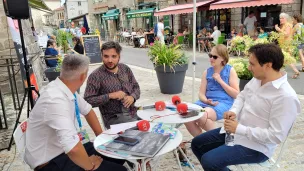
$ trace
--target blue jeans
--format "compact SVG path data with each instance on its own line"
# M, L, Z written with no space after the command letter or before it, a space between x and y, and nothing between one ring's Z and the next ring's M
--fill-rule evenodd
M211 130L200 135L196 137L192 140L191 147L193 152L199 160L205 171L224 171L229 170L226 166L232 165L243 164L256 163L260 163L268 160L268 157L263 154L263 153L244 147L240 145L228 146L225 145L225 134L219 134L220 128Z

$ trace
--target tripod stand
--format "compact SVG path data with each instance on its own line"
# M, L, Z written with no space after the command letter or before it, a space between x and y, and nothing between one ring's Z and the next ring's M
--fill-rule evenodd
M28 102L27 109L27 117L29 117L29 113L30 111L34 106L34 102L33 95L32 91L35 91L38 95L39 97L39 93L36 89L35 86L31 85L30 74L30 69L31 65L28 64L28 62L26 54L24 39L23 35L23 31L21 21L21 19L18 19L18 23L20 35L20 37L22 48L23 58L25 73L27 83L27 87L25 89L24 94L21 105L20 110L16 119L15 125L11 137L8 149L8 151L10 151L13 141L13 135L19 123L20 116L21 116L25 101L26 97L27 97ZM19 66L22 67L22 65Z

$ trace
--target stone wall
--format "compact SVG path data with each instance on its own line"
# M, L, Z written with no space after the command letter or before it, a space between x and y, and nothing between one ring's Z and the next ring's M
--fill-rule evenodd
M38 45L35 41L35 39L32 33L30 21L28 20L22 20L22 24L24 33L24 40L26 44L26 48L27 48L30 55L30 61L33 61L32 65L35 73L38 85L40 87L42 86L43 78L43 71L41 63L39 56L40 56L40 52L39 54L40 49ZM14 45L11 35L9 27L8 28L7 18L4 11L3 5L3 1L0 1L0 62L1 66L6 61L2 59L9 57L4 55L12 55L16 64L20 63L18 62ZM8 79L8 71L6 67L0 67L0 86L2 93L10 93L10 85ZM17 83L19 90L23 91L23 85L20 72L16 74ZM16 73L19 69L19 64L15 68Z

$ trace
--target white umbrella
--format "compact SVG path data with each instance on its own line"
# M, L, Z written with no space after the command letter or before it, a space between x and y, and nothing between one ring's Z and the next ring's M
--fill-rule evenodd
M197 13L196 4L196 0L193 0L193 60L192 62L193 66L193 70L192 87L192 101L195 102L195 75L196 69L195 71L196 59L196 11Z

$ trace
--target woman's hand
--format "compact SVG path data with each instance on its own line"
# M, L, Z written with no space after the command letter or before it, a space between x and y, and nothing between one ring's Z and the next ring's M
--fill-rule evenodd
M208 104L212 106L215 106L219 104L219 102L217 101L214 102L212 99L207 99L206 105L207 104Z
M216 73L214 73L212 77L216 80L214 81L220 82L218 81L222 80L220 74Z
M275 26L275 29L279 32L281 30L278 25L277 23Z

